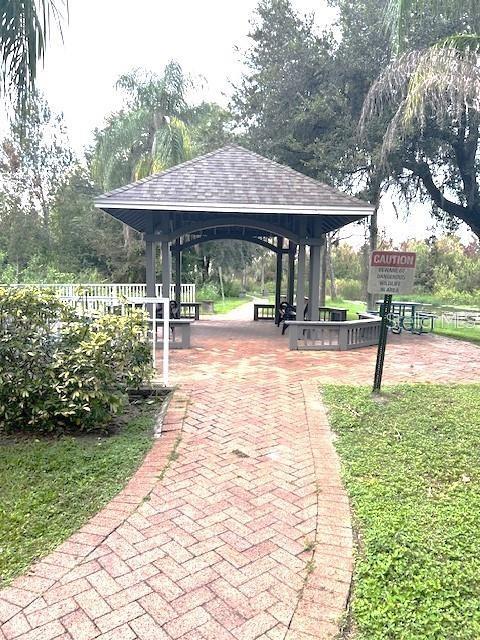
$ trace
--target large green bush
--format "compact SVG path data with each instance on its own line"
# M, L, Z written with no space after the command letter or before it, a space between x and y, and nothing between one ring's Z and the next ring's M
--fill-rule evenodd
M364 296L361 280L338 278L336 281L337 293L338 297L348 300L362 300Z
M150 349L146 335L144 314L138 311L126 316L105 315L93 318L80 316L71 308L64 304L51 292L28 289L6 289L0 289L0 429L7 432L32 430L46 432L72 429L86 431L104 427L123 407L127 398L126 389L137 386L148 376L150 369Z

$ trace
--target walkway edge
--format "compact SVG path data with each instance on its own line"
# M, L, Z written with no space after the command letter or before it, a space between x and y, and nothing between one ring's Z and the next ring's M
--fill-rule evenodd
M301 383L305 401L305 408L316 474L317 490L317 526L314 552L302 594L284 640L312 640L320 638L327 640L338 637L342 620L346 613L353 572L353 536L349 500L341 480L340 461L334 445L334 435L330 427L325 407L322 401L318 384L314 382Z
M16 616L22 616L21 624L23 624L23 614L39 611L47 606L42 596L47 590L63 588L86 574L82 569L101 555L99 551L103 542L130 516L137 510L159 481L159 476L168 464L171 453L183 429L183 423L186 416L189 399L185 393L175 390L169 400L166 412L159 411L158 419L161 423L161 432L157 422L153 444L140 466L124 488L98 513L47 556L35 563L9 586L0 591L0 640L3 636L4 628L8 622L9 631L15 627Z

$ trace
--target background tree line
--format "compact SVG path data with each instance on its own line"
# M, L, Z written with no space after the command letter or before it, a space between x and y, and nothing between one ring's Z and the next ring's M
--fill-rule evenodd
M319 31L312 17L298 14L289 0L260 0L251 22L248 49L242 53L246 71L234 91L228 110L214 103L194 103L195 85L175 61L168 63L160 75L138 69L120 76L116 87L123 95L122 109L107 116L105 126L94 132L94 142L80 162L70 150L61 117L52 113L44 99L34 91L35 68L8 68L5 48L0 50L11 93L18 86L18 110L0 150L0 268L4 279L62 279L67 278L133 281L143 280L143 248L138 235L93 209L93 196L234 141L371 202L377 210L367 230L363 260L378 243L377 211L385 194L401 200L403 208L420 199L452 233L463 220L478 237L480 230L480 198L477 180L480 79L478 61L480 11L475 0L329 0L339 16L331 28ZM273 260L257 247L234 241L202 245L184 256L185 278L204 284L218 281L219 266L241 288L248 278L261 274L268 279ZM36 36L42 57L48 33L37 34L50 21L23 21L16 38L26 47ZM323 267L332 280L336 268L335 258ZM333 237L325 258L339 254ZM8 41L14 42L15 22L9 21ZM50 16L55 25L62 20L58 11Z

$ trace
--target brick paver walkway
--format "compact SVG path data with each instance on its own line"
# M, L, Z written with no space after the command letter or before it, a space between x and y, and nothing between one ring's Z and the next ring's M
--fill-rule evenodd
M339 479L338 463L317 387L319 381L371 382L376 349L339 353L289 352L277 329L268 324L212 321L195 325L192 350L172 353L172 373L181 386L168 408L161 438L157 439L141 468L120 495L57 550L0 593L0 639L42 640L139 639L253 640L257 638L307 640L333 638L346 605L352 570L352 539L348 503ZM463 381L474 379L480 370L480 348L431 336L405 336L392 339L387 354L385 382L408 380Z

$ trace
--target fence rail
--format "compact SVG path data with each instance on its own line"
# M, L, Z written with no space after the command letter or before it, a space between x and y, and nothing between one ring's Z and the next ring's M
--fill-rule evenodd
M294 350L346 350L378 344L381 320L371 319L364 319L356 321L349 321L331 322L293 321L287 322L289 337L289 349Z
M152 346L152 365L157 373L158 368L157 353L157 328L163 328L162 349L163 353L162 360L162 379L165 386L169 385L169 349L171 320L169 306L169 299L157 297L133 296L127 299L123 297L115 298L110 296L74 295L72 296L60 296L61 300L70 305L81 315L99 315L110 314L127 315L133 310L141 310L145 312L148 318L148 333ZM156 316L161 306L161 317Z
M146 297L146 284L138 283L116 283L108 284L84 283L76 284L72 283L58 284L42 284L20 284L4 285L0 284L0 287L14 287L18 288L27 287L33 287L50 289L56 292L60 297L65 298L72 299L79 296L86 297L118 299L121 298ZM181 284L181 303L196 303L196 284ZM162 284L156 284L156 297L162 297ZM170 285L170 299L175 299L175 285Z

